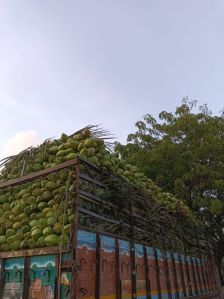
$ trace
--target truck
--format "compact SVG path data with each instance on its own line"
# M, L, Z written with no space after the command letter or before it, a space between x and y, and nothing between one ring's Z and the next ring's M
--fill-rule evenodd
M0 183L0 190L4 192L43 180L53 180L65 173L69 173L69 189L63 188L63 197L59 200L64 203L64 222L67 218L68 200L73 212L73 221L70 227L69 239L62 240L55 246L27 248L19 250L0 252L0 299L14 298L19 299L74 299L159 299L190 298L219 298L220 284L216 261L214 255L214 242L203 227L190 226L177 215L168 213L164 208L158 205L150 204L150 199L145 200L146 194L126 181L122 178L83 159L77 158L52 167Z

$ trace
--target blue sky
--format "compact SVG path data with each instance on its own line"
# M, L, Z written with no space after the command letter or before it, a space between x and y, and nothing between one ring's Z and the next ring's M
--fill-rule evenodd
M134 123L148 112L155 116L162 110L173 111L184 96L198 100L200 104L207 103L216 114L222 109L224 90L223 80L224 76L224 2L220 0L143 0L139 1L125 0L95 0L69 1L49 0L45 1L23 0L11 1L3 0L0 4L0 125L1 132L0 153L1 157L52 136L58 137L61 132L71 133L88 124L100 124L116 135L118 140L124 142L128 133L134 131Z

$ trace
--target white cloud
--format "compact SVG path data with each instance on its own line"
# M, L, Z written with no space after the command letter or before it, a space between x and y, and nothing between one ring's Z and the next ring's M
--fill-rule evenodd
M30 146L34 146L40 144L40 140L38 137L37 132L36 132L33 130L28 130L30 131L25 131L19 132L14 136L7 141L3 146L3 150L1 154L0 152L0 157L2 157L3 158L8 156L17 154Z

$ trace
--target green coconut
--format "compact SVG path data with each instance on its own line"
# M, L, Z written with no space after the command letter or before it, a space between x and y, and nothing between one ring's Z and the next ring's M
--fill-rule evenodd
M52 235L47 235L49 236L45 237L44 242L47 247L59 245L59 237L55 234L50 234Z
M53 232L53 230L51 226L47 226L49 227L45 227L43 230L43 236L47 236L52 234Z

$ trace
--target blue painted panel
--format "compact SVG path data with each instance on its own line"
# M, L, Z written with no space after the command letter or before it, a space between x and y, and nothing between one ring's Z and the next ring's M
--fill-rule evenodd
M55 282L55 256L53 255L47 255L45 256L34 256L30 258L30 269L29 276L30 280L29 295L29 299L40 298L44 297L49 298L54 298Z
M154 248L152 247L148 247L147 245L146 249L148 258L154 258Z
M119 248L120 254L125 254L130 255L130 242L124 240L120 240L118 241L119 243Z
M22 298L23 291L24 267L24 258L22 257L23 258L18 258L6 259L5 262L5 282L3 292L3 299L13 298L18 299Z
M78 230L77 238L78 246L79 248L85 246L89 249L92 250L96 249L96 234L94 233L84 231L80 230Z
M110 237L104 236L102 236L101 239L101 247L104 251L108 252L112 252L115 251L115 239Z

